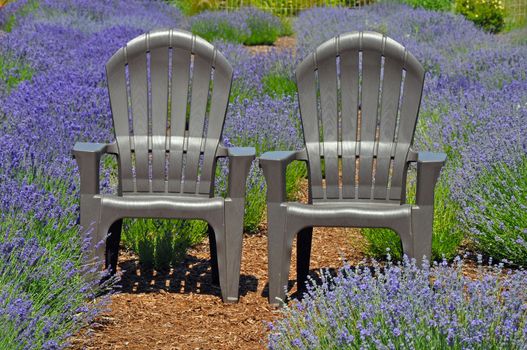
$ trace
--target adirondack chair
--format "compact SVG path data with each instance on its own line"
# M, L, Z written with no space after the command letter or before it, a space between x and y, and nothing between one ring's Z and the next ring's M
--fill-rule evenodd
M115 143L76 143L73 150L80 172L80 223L83 228L92 228L92 255L86 258L90 261L105 256L106 267L115 273L122 220L129 217L141 218L202 219L209 223L213 282L220 284L223 301L237 302L241 253L246 178L255 153L254 148L226 148L220 142L230 91L233 69L224 56L208 42L190 33L177 30L164 30L144 34L132 40L109 59L106 65L107 79L115 132ZM119 179L118 195L103 195L99 193L99 164L101 156L106 153L115 155L118 159ZM228 194L226 198L214 197L214 178L217 158L229 157ZM106 244L97 245L106 238Z
M284 299L290 265L293 238L297 234L297 287L303 289L308 275L313 226L382 227L393 229L401 237L404 253L412 258L421 259L425 256L430 259L433 216L434 188L441 168L447 156L441 153L416 152L411 148L421 97L424 79L424 69L412 54L394 40L374 32L354 32L335 37L323 43L300 63L296 70L296 77L305 145L303 150L269 152L262 155L259 162L267 182L269 273L269 301L277 305ZM285 194L285 172L288 164L294 160L307 162L309 178L309 204L287 202ZM415 205L406 204L405 191L406 175L409 162L417 162L417 192Z

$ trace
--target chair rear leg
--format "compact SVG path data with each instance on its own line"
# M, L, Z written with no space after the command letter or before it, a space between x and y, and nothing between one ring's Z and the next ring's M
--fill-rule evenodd
M113 223L110 227L109 231L109 235L106 240L106 245L105 268L108 269L111 275L115 275L117 268L118 257L119 251L119 245L121 237L122 227L122 218Z
M312 242L312 238L313 228L309 227L302 230L297 234L297 288L299 293L303 293L306 289L306 285L307 277L309 273L310 257Z
M220 285L218 268L218 261L215 235L213 227L209 224L208 227L208 232L210 252L211 257L210 259L212 284L218 286Z

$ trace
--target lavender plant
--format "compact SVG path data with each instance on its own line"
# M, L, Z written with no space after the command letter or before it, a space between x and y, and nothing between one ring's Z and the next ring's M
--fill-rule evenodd
M247 7L232 12L226 11L207 11L195 16L191 20L191 28L192 32L210 41L221 39L230 42L241 43L248 45L268 45L273 44L279 35L284 31L282 23L279 18L267 12L255 8Z
M401 264L389 263L383 268L373 260L372 267L361 265L355 267L345 266L334 278L327 272L323 272L321 285L309 287L304 299L283 310L284 318L270 324L269 349L482 349L525 349L527 341L527 295L524 286L527 281L527 273L522 270L505 272L500 264L484 268L480 265L477 278L472 279L463 275L461 261L457 260L450 266L444 261L429 268L427 261L421 267L405 259Z
M484 170L478 180L478 184L472 187L471 191L466 195L470 197L465 220L468 228L472 233L476 244L479 249L496 258L506 260L510 263L524 266L527 265L527 158L524 156L518 164L497 163L488 169Z

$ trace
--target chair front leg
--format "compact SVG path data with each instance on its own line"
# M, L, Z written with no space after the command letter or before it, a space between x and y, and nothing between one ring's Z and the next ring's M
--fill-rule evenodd
M269 302L274 305L279 306L285 301L285 288L287 288L289 271L291 260L291 251L294 234L290 234L287 229L287 208L285 204L286 198L286 173L287 165L297 157L297 152L285 151L287 152L268 152L262 155L259 160L260 166L263 170L267 185L267 210L268 232L268 267L269 289Z
M416 205L412 209L412 241L410 251L408 254L410 258L415 258L419 265L425 256L430 262L432 258L432 242L434 214L434 190L442 167L446 159L446 155L442 153L419 152L417 163L417 182Z
M239 297L239 285L241 264L243 231L245 206L246 184L247 179L252 162L255 157L255 149L251 147L237 147L228 149L229 163L229 178L227 198L225 200L225 247L226 261L225 284L220 287L226 290L226 295L225 302L237 302ZM223 271L219 271L220 275Z
M80 176L80 216L81 236L83 241L84 257L85 263L98 265L103 263L104 255L104 249L101 253L99 240L100 212L99 184L99 169L101 156L106 152L108 145L99 143L83 143L79 142L74 145L72 153L78 165Z

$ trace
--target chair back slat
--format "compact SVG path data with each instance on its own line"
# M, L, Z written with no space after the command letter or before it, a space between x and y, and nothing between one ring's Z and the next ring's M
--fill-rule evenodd
M359 36L340 36L338 39L340 59L340 78L341 100L341 107L342 147L342 197L346 199L351 199L355 198L355 180L357 148L357 132L359 97L359 51L350 50L349 48L358 47Z
M208 43L210 52L205 57L197 56L194 57L192 77L190 115L189 120L188 146L185 163L184 174L184 193L196 193L196 187L200 157L200 152L202 145L207 107L209 96L209 91L212 66L212 61L214 48Z
M169 178L168 191L177 193L181 192L181 183L186 131L189 85L191 60L192 38L184 36L178 37L181 47L173 47L172 51L171 92L171 105L170 128L169 133L170 137L169 148L169 171L168 176Z
M151 107L152 129L152 192L165 192L166 188L165 174L166 164L167 138L168 91L169 63L170 50L168 46L162 44L169 42L169 31L150 34L148 44L156 48L150 50L150 57L151 95L152 103Z
M376 139L379 93L380 95L381 56L383 37L373 33L362 33L359 37L359 49L362 53L362 77L361 92L360 135L359 160L359 180L358 197L361 199L370 199L371 195L373 175L374 151Z
M213 140L219 139L222 133L227 106L229 98L229 94L231 83L231 78L233 71L230 65L223 56L216 55L215 59L214 82L211 99L211 104L208 121L207 130L207 137L205 141L203 163L198 193L205 194L210 192L211 187L214 182L215 156L215 151L218 145Z
M135 166L136 192L150 192L149 177L149 147L150 143L149 124L149 106L148 93L147 70L147 36L144 35L129 42L126 48L128 63L130 86L131 108L132 112Z
M116 53L107 63L107 75L118 150L122 192L208 194L212 193L215 158L224 122L232 77L232 69L222 54L206 41L187 32L176 30L163 30L144 34L134 39ZM214 132L206 133L207 125L213 125ZM215 67L216 58L223 63ZM210 81L213 76L219 77L218 81ZM200 183L200 177L205 179L205 183ZM211 93L211 87L218 91Z
M375 32L355 32L339 36L323 43L298 66L296 74L303 128L310 169L311 194L313 199L348 199L374 201L404 201L404 188L407 158L413 139L424 80L424 70L418 61L399 44L393 40ZM342 163L342 179L339 181L339 157Z
M320 113L323 138L323 148L325 177L326 181L325 186L326 198L339 198L339 176L338 169L339 165L338 148L338 130L339 126L337 104L337 75L336 56L327 54L327 58L322 62L317 61L320 95ZM322 45L318 48L316 57L323 56L325 50L335 51L337 48L337 39L326 42L326 45Z
M392 181L392 187L390 191L390 199L397 200L403 200L405 196L406 169L407 165L405 161L408 155L409 148L412 143L416 125L416 117L419 111L420 104L423 85L424 71L418 61L412 55L407 52L405 58L404 68L406 73L404 77L404 83L400 110L400 114L395 143L394 162Z
M382 99L380 109L379 140L377 146L377 150L374 195L374 199L385 199L387 196L387 189L389 182L392 159L393 143L395 135L395 131L398 115L401 86L405 52L404 48L396 43L392 39L386 38L383 50L384 59L383 74ZM384 54L389 52L389 55Z
M121 62L125 62L125 48L120 48L107 63L107 77L112 115L124 116L120 118L114 118L114 130L119 152L119 174L121 179L120 184L120 191L130 192L134 190L131 156L129 116L129 112L126 77L126 66Z
M314 71L316 67L314 55L311 55L301 63L296 71L298 91L299 105L302 117L302 124L306 147L309 159L309 174L311 181L311 190L313 198L323 198L324 196L322 184L322 180L320 142L319 121L318 117L317 94L317 89Z

